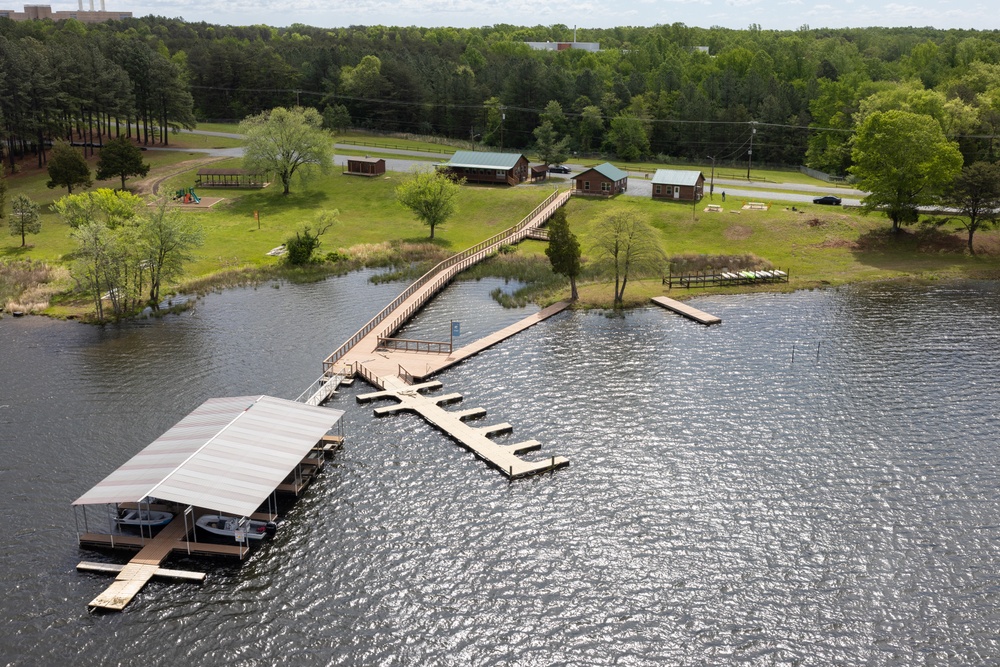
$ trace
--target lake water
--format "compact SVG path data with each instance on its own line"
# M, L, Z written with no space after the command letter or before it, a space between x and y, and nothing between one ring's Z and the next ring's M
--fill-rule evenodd
M1000 284L953 283L930 286L880 284L788 294L702 297L692 304L724 319L721 326L706 328L654 307L611 318L602 313L565 312L440 375L446 391L465 394L464 407L486 407L487 423L512 422L511 442L533 438L543 442L538 456L568 455L570 468L512 483L411 414L375 420L353 397L370 390L360 381L333 400L346 411L347 443L267 542L242 566L204 560L171 562L210 573L204 586L153 582L122 614L89 615L85 604L110 584L110 577L76 573L76 562L108 557L77 548L71 502L208 397L264 393L293 399L321 372L321 361L402 288L370 284L358 273L311 285L271 285L210 295L184 315L101 328L37 318L0 319L0 500L7 544L0 552L3 581L0 664L33 665L718 665L979 665L1000 663L1000 448ZM487 296L500 281L485 280L449 286L404 332L411 337L446 339L450 319L462 321L462 345L528 314L500 309Z

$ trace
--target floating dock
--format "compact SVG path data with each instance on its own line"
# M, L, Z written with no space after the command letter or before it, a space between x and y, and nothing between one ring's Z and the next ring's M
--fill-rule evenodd
M537 461L528 461L521 458L520 454L540 449L541 445L537 440L529 440L508 445L495 443L488 436L513 431L512 425L504 423L483 427L466 425L465 420L485 415L485 410L479 408L452 412L441 408L442 404L457 402L462 398L460 394L448 394L435 397L424 395L420 392L441 388L441 382L434 381L413 385L408 384L395 375L378 378L385 390L357 396L358 402L368 402L383 399L395 399L397 404L374 409L375 416L383 416L402 411L414 412L461 444L479 457L512 479L555 470L569 465L569 460L562 456L554 456Z
M663 296L652 297L652 302L662 307L705 325L709 325L721 323L721 318L709 314L683 303Z

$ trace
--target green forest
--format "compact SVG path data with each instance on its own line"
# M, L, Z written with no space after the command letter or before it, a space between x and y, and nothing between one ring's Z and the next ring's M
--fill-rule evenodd
M994 138L1000 118L1000 33L922 28L767 31L753 25L745 30L688 27L681 24L577 31L577 40L599 42L602 50L535 51L525 41L572 41L574 31L562 25L529 28L501 25L474 29L365 27L326 29L297 25L282 29L264 26L226 27L154 16L100 24L0 19L0 137L9 164L33 155L42 166L52 139L67 138L99 147L107 136L130 135L145 143L169 143L169 128L193 126L196 121L234 121L277 106L314 106L335 123L373 131L413 133L476 141L506 149L527 149L535 142L534 130L547 119L577 154L594 154L727 164L745 162L751 149L754 165L806 165L838 176L851 165L850 139L867 115L875 111L904 110L932 117L959 147L965 163L995 160Z

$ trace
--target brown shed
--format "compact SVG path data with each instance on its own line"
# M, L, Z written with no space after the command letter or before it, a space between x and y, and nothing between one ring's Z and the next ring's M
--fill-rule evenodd
M574 194L579 194L605 196L611 196L623 193L627 190L627 182L628 176L626 172L607 162L579 173L574 179Z
M702 172L694 170L678 170L658 169L652 180L652 199L666 199L678 201L696 201L702 199L704 194L704 184L705 178Z
M347 168L343 173L349 175L355 175L371 177L384 175L386 170L385 160L382 158L373 158L367 157L348 157L347 162Z

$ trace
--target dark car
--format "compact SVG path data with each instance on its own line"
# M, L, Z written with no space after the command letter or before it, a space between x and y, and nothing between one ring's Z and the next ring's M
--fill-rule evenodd
M551 173L568 174L572 171L568 167L561 165L554 165L549 167L548 171Z
M842 202L841 198L830 195L825 196L813 199L813 203L823 205L841 205Z

